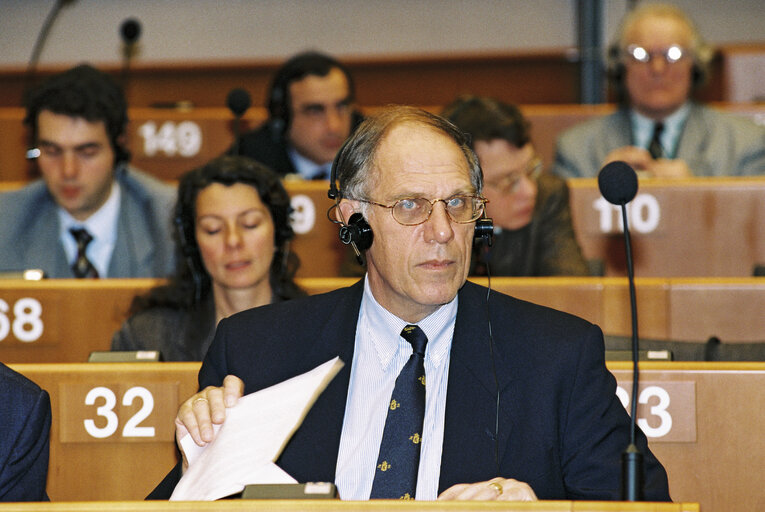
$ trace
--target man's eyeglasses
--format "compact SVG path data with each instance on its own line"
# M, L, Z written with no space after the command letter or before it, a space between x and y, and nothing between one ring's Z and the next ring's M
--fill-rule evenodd
M514 172L493 181L484 181L485 185L507 194L512 194L517 192L523 177L535 182L541 173L543 168L542 160L538 157L534 157L528 164L525 170L518 172Z
M625 50L626 55L637 62L644 63L648 63L657 58L663 58L667 64L673 64L681 60L685 57L689 55L689 51L677 45L672 45L665 49L650 52L642 47L634 44L628 46Z
M391 205L387 205L363 199L357 199L358 201L389 209L394 219L400 224L410 226L422 224L428 220L436 202L443 202L447 213L451 220L457 223L468 223L473 222L480 218L484 211L484 207L488 200L479 196L465 195L456 195L446 199L406 198L398 200Z

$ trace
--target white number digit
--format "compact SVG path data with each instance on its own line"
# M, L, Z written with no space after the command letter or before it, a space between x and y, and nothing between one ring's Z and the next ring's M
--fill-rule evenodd
M122 405L127 406L131 405L136 397L141 399L143 404L140 410L133 415L127 422L122 433L123 437L155 437L155 427L144 427L138 426L141 422L149 416L153 410L154 400L150 391L143 387L133 387L128 390L123 397Z
M599 223L601 232L608 233L612 231L613 227L613 207L606 199L601 196L597 200L593 202L593 207L599 212Z
M670 397L666 390L657 386L647 386L640 394L638 400L642 404L647 404L651 397L659 397L659 403L650 408L650 413L655 416L659 417L661 421L658 427L651 427L646 420L642 418L638 419L638 425L643 431L647 437L662 437L668 434L672 427L672 416L666 411L670 403Z
M184 121L179 123L176 129L176 136L179 155L186 157L191 157L197 155L201 147L202 139L201 131L198 125L192 121Z
M148 121L141 125L138 130L139 135L143 138L143 151L145 155L150 157L155 155L158 149L155 137L156 133L156 124L152 121Z
M616 394L624 408L629 410L629 405L630 400L629 395L625 389L617 385Z
M2 299L0 299L0 341L4 340L10 332L10 321L6 313L9 311L9 307L7 303Z
M12 326L13 334L19 341L26 342L33 342L40 338L43 332L43 323L41 319L42 307L39 301L33 298L26 297L18 300L14 306L14 320Z
M158 148L168 156L174 156L177 151L177 146L175 132L175 124L171 121L165 121L160 128L156 136L156 139Z
M313 202L307 195L299 194L291 198L291 204L293 211L291 218L292 227L296 234L304 234L310 232L315 225L316 215L316 210Z
M106 425L100 428L96 426L95 422L91 419L84 420L84 425L87 432L92 436L99 439L108 437L114 434L118 427L118 418L113 410L116 404L116 397L111 389L104 387L97 387L90 390L86 396L85 401L85 405L94 405L97 398L103 398L106 402L95 411L97 415L106 418Z
M653 232L658 227L660 220L660 208L658 200L652 194L639 194L630 205L630 221L637 232L645 234Z

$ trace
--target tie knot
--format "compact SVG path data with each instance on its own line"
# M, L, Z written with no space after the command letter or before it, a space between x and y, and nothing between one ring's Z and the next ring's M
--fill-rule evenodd
M86 247L93 239L92 235L84 228L72 228L69 230L72 235L77 243L78 247Z
M426 335L418 325L406 325L401 332L401 336L412 345L414 353L424 356L426 344L428 340Z

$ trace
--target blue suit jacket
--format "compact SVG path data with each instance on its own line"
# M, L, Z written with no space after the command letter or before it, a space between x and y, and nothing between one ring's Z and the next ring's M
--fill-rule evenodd
M49 455L49 434L51 423L51 407L48 393L29 380L0 363L0 433L0 501L6 502L17 501L47 501L46 484Z
M685 160L695 176L745 176L765 174L765 127L757 125L745 118L721 112L693 103L678 143L676 158ZM561 134L557 143L555 161L552 172L564 178L596 177L608 153L615 149L632 144L632 131L628 109L620 109L612 114L587 121L573 127Z
M439 493L455 483L470 483L501 476L528 482L540 499L620 499L620 455L629 443L629 417L615 395L615 380L605 366L602 333L598 327L576 317L493 292L489 304L496 370L500 393L499 433L495 441L496 401L497 391L492 368L485 288L467 282L459 292L459 304L451 351ZM227 374L236 374L245 381L245 393L251 393L307 371L337 355L345 362L352 361L356 327L364 283L321 295L245 311L222 321L199 373L200 388L220 385ZM326 388L276 462L299 481L334 481L350 372L347 364ZM646 499L669 500L667 479L665 471L647 448L644 435L638 434L638 444L646 457ZM168 498L179 476L177 467L149 498Z
M108 269L108 278L142 277L165 277L174 271L174 250L171 217L176 195L174 188L131 168L129 171L117 170L117 180L121 187L121 202L119 210L117 238ZM74 276L59 237L60 226L57 211L57 205L42 181L37 181L19 190L0 194L0 271L16 271L33 268L43 269L50 278L73 278Z

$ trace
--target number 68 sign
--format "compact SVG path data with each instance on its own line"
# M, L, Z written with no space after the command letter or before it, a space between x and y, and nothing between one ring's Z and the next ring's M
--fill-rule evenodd
M133 384L127 383L106 383L102 385L82 384L60 384L61 405L60 410L60 428L61 442L96 442L101 441L124 442L171 441L175 438L173 421L178 407L178 385L174 382L142 382Z

